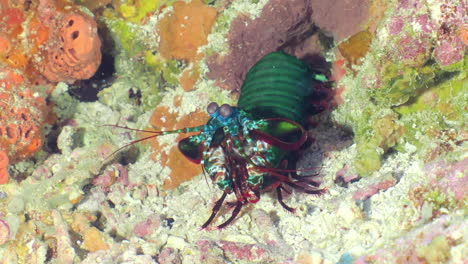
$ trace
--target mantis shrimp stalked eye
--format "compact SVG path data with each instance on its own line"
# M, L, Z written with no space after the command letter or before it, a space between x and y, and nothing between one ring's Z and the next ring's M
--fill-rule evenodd
M234 207L230 217L217 228L226 227L236 218L245 204L258 202L263 190L276 190L278 203L291 213L295 210L283 202L283 190L288 192L291 188L308 194L319 195L325 191L319 188L320 182L315 175L298 176L297 171L288 167L290 153L299 149L307 139L307 133L302 124L307 106L305 98L313 93L315 86L326 81L326 76L312 72L308 65L298 59L283 52L274 52L264 56L248 72L242 87L237 107L224 104L220 106L214 101L207 106L207 111L210 117L206 124L171 131L149 132L155 134L132 143L167 134L193 132L200 132L179 141L178 146L182 154L189 160L201 165L204 172L223 193L214 205L211 215L201 228L206 228L212 223L227 198L231 196L236 198L228 203Z

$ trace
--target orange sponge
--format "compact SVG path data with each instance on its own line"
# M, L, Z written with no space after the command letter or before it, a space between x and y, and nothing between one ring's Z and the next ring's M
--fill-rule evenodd
M9 52L10 52L12 48L12 44L10 39L11 38L3 34L0 34L0 56L3 57L7 56Z
M97 33L97 26L95 21L90 17L77 11L71 11L58 20L56 27L60 30L54 30L50 27L51 31L48 39L42 48L42 55L43 59L37 61L39 71L50 81L55 82L64 81L70 83L80 79L88 79L95 73L101 62L101 42Z
M6 152L0 149L0 184L5 184L8 180L9 178L9 174L7 169L9 162L8 156L7 156Z
M36 91L31 91L31 84L22 78L19 70L14 70L6 68L0 68L0 76L2 76L0 80L0 184L5 183L8 179L8 173L7 169L8 163L15 162L30 157L39 149L42 144L42 126L44 123L48 112L44 98Z
M197 49L201 46L207 44L207 37L215 20L217 13L215 9L204 4L199 0L194 0L189 3L183 1L179 1L173 4L174 11L161 19L157 26L157 30L160 36L159 50L162 56L168 59L179 59L191 62L197 59Z
M197 66L195 65L191 68L189 68L185 69L181 76L180 80L180 84L183 89L188 92L189 91L191 91L195 89L195 83L196 83L198 79L200 74Z
M41 80L41 74L50 82L56 82L63 81L71 83L77 80L90 78L96 71L100 64L101 58L101 42L97 33L97 25L93 18L83 12L69 1L41 0L32 4L27 1L18 1L0 0L0 61L7 63L10 67L23 70L26 74L26 78L32 81Z

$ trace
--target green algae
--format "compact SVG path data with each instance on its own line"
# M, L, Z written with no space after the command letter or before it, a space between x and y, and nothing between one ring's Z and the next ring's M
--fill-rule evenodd
M157 11L160 7L168 2L173 2L175 1L146 0L142 0L136 1L128 0L119 6L119 11L122 16L131 22L139 22L149 14L149 13Z
M381 167L383 155L392 149L405 153L408 143L416 148L417 154L420 158L424 158L435 144L442 144L441 131L449 129L461 130L467 120L465 111L466 107L468 83L466 78L467 64L467 56L463 61L449 67L442 68L431 60L421 67L412 67L387 61L383 63L381 71L374 71L381 80L380 84L372 89L354 88L349 92L346 104L339 107L334 115L337 121L352 128L355 135L357 153L354 160L355 169L362 176L368 176ZM363 67L368 67L375 58L371 56ZM353 79L354 85L359 81ZM371 70L366 74L372 74Z
M138 25L131 23L116 17L103 19L108 27L115 46L114 64L117 78L112 86L101 91L98 96L100 100L108 105L127 107L136 104L129 96L129 89L138 90L141 92L141 101L137 103L141 104L141 110L140 114L155 107L161 99L160 93L165 81L164 75L169 76L173 72L162 74L161 72L173 70L164 66L162 69L155 69L151 63L145 63L145 53L149 50L155 50L155 44L141 36L146 33L146 29ZM174 81L171 86L176 84Z
M138 35L142 34L141 28L134 24L128 22L122 19L116 18L107 18L103 20L109 28L113 39L116 45L116 49L119 50L123 49L124 50L131 55L135 55L141 52L145 47L141 41L138 41Z
M428 264L445 263L450 257L450 245L445 236L441 235L437 235L439 236L434 237L430 243L426 245L419 245L416 249L416 254L420 259L425 259Z
M441 209L448 210L452 210L456 208L456 203L454 198L452 197L453 195L446 194L446 193L438 189L433 189L429 191L424 193L422 198L431 204L433 210L440 211Z
M462 129L467 120L466 115L466 103L468 99L466 92L468 87L468 83L466 79L455 79L443 83L428 90L420 96L411 104L402 106L395 108L395 111L401 115L401 119L407 132L405 136L405 141L415 146L422 151L423 156L430 148L430 143L436 141L440 131L451 129ZM398 146L398 150L402 150L404 146Z
M371 97L377 101L379 105L382 105L387 107L403 105L420 94L423 90L427 89L452 78L458 72L446 71L442 71L438 65L431 61L424 66L415 68L395 63L389 62L384 63L382 73L382 79L383 85L374 89L370 92Z
M174 59L166 60L164 59L156 53L151 51L147 51L144 56L146 64L153 72L157 74L161 74L165 81L169 84L173 86L178 85L179 81L179 76L183 69L184 69L185 65L182 61Z

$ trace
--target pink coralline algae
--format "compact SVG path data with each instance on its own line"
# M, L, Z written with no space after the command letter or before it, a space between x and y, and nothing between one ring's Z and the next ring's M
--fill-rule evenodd
M412 263L416 264L437 263L466 263L466 257L458 256L452 255L452 249L463 242L463 230L466 230L467 225L463 218L455 217L443 216L429 224L414 230L399 238L392 244L378 250L374 255L361 256L352 263Z
M334 182L339 185L342 186L348 186L351 182L359 180L360 178L358 174L349 173L348 171L349 167L345 165L344 167L336 172L335 175L336 176Z
M405 9L401 6L397 6L397 10L394 16L390 18L390 23L387 25L387 29L390 35L389 38L389 44L391 48L389 51L389 56L393 61L402 63L409 66L421 66L430 58L432 46L432 42L434 41L433 32L435 29L435 25L429 19L427 14L419 14L419 12L425 13L427 10L410 9L411 11Z
M421 217L420 221L424 221L427 219L433 219L450 213L459 210L463 210L468 196L468 157L463 160L453 163L443 160L436 161L426 164L424 171L427 179L426 183L417 184L412 187L409 193L409 196L415 207L421 210Z
M463 19L464 15L462 10L466 9L461 2L453 1L441 1L440 5L429 7L428 3L424 0L398 1L395 11L388 21L387 28L389 34L388 47L387 51L389 56L393 61L403 63L404 65L416 67L422 65L432 57L440 66L446 66L461 61L465 53L466 47L458 36L459 29L465 23ZM438 15L428 13L430 8L438 9L436 13L441 13Z
M451 37L446 39L442 39L438 45L434 48L433 55L438 64L442 66L446 66L462 60L465 53L466 47L459 38Z
M231 259L250 261L266 260L267 251L258 245L252 244L248 244L236 243L228 241L220 241L220 246L224 251L227 256Z
M363 25L369 17L369 7L370 1L366 0L339 0L337 1L310 1L313 12L312 14L312 18L316 26L317 26L323 31L331 33L337 43L355 34L363 29Z
M116 182L116 181L121 183L125 186L129 185L128 178L128 174L126 169L122 165L118 163L114 163L106 168L103 173L95 177L92 181L93 185L101 186L104 190L109 191L109 187Z
M357 191L353 194L353 199L358 200L364 200L376 194L381 191L384 191L392 187L396 184L396 180L392 178L390 179L384 179L375 183L371 184L368 186Z
M268 245L260 244L252 244L228 241L222 240L216 241L205 239L201 239L197 242L197 246L200 252L200 261L203 263L218 263L225 262L226 259L235 260L248 263L253 263L266 262L271 263L276 254L280 255L278 248L270 249ZM224 261L222 256L224 256Z
M180 254L175 250L171 248L166 247L165 249L164 247L158 255L158 263L165 264L173 264L182 263L182 258Z
M136 235L140 237L144 237L150 235L161 226L160 218L158 215L154 214L147 218L147 219L137 223L134 228L134 231Z
M449 195L453 195L454 199L461 202L468 198L468 157L463 160L453 164L449 164L443 161L437 161L426 165L425 171L427 172L430 180L430 184L431 188L439 188Z

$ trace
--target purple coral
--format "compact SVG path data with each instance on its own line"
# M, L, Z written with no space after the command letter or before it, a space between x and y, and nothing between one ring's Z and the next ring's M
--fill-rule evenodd
M389 34L389 49L387 49L389 57L396 62L401 62L406 65L411 66L421 66L430 58L434 37L432 33L435 29L435 26L433 22L426 13L426 6L415 0L410 0L408 1L400 1L397 5L396 10L393 16L389 18L389 22L387 26L387 30Z
M362 30L362 24L368 19L369 13L369 0L340 0L338 1L310 1L313 12L312 18L316 26L317 26L322 30L332 33L334 40L338 43Z
M208 64L210 71L208 75L209 78L216 79L225 82L219 84L224 88L230 90L239 91L243 80L247 72L260 58L266 54L276 50L287 42L293 39L304 37L310 30L313 24L311 18L312 10L310 1L306 0L294 0L286 2L279 0L272 0L263 8L261 16L254 20L250 18L242 16L237 17L232 23L228 37L229 39L230 54L222 58L216 54L208 59Z
M438 45L434 48L433 55L434 58L440 66L445 66L453 64L462 60L464 56L466 48L459 38L453 37L448 38L440 40Z
M443 1L438 5L429 6L425 0L406 0L398 2L394 13L389 19L386 27L389 34L387 54L393 61L402 63L408 66L420 66L429 60L432 56L440 66L445 66L456 63L462 60L466 49L466 47L457 36L458 28L464 23L463 16L464 18L463 10L467 10L463 3L454 1ZM433 13L428 14L430 9L435 9Z
M453 194L456 201L463 202L468 196L468 157L463 160L453 164L449 164L443 161L439 161L431 163L426 166L425 170L429 177L431 183L430 185L432 189L437 187L443 190L447 194Z

